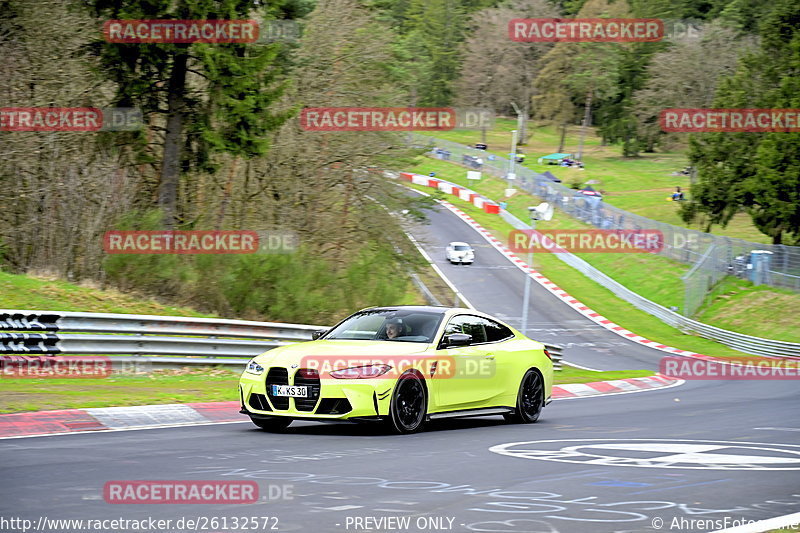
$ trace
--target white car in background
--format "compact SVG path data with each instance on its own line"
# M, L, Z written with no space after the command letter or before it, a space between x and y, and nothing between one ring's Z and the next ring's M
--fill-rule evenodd
M474 249L468 244L464 242L450 242L446 248L446 258L450 263L471 264L474 262Z

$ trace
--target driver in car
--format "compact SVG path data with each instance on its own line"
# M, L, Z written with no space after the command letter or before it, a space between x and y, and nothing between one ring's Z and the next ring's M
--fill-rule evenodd
M403 329L402 319L394 318L387 321L386 328L386 335L387 339L392 340L400 336Z

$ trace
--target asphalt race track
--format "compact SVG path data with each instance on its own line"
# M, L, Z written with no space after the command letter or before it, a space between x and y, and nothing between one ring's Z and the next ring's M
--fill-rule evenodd
M248 422L134 431L104 432L0 440L0 516L30 520L41 531L125 531L119 528L55 528L51 519L171 519L169 527L144 529L151 531L244 531L232 526L234 518L259 517L259 531L343 532L348 531L568 532L711 531L746 520L761 520L800 511L800 401L793 381L690 381L678 387L640 393L554 401L536 425L507 425L500 416L432 423L424 433L407 436L387 435L372 425L295 423L282 435L263 433ZM518 324L523 274L452 214L439 209L431 215L432 225L415 229L427 250L469 300L481 309ZM656 368L662 354L600 329L533 283L530 336L567 345L566 358L592 368ZM103 495L106 482L122 480L218 480L258 482L260 500L250 504L109 504ZM476 263L470 266L450 266L443 260L445 244L460 239L476 246ZM0 523L1 531L23 531L18 528ZM186 519L197 520L201 527L187 527Z
M519 328L521 322L525 274L486 241L472 228L444 208L439 207L429 213L430 225L416 227L411 232L430 256L469 301L480 310L498 317ZM565 347L564 356L567 361L598 370L643 369L657 370L660 358L667 354L630 341L609 331L576 312L535 282L531 282L531 292L527 327L524 333L537 340L559 344ZM464 241L475 247L475 262L471 265L451 265L445 258L445 246L452 241Z

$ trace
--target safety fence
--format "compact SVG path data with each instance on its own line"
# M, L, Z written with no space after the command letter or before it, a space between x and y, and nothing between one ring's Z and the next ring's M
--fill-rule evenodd
M566 253L554 253L554 256L612 292L618 297L630 303L639 309L658 318L669 325L687 333L693 333L718 342L740 351L756 355L769 356L783 356L800 357L800 344L757 337L718 328L689 318L649 300L627 288L574 254ZM504 209L500 216L517 229L532 229L530 226ZM705 260L715 260L712 253Z
M0 310L0 356L81 355L128 355L137 357L126 361L145 360L151 364L191 364L202 365L217 364L216 358L249 358L274 348L296 342L311 341L313 332L327 328L322 326L209 318L192 318L163 316L19 310ZM547 347L554 359L554 365L560 369L561 346L547 344Z
M627 230L658 230L663 234L665 247L658 254L683 263L700 266L691 274L717 280L728 274L762 284L800 291L800 247L793 246L762 244L706 233L656 221L607 204L599 194L588 195L554 180L554 176L536 172L516 164L513 177L509 183L552 204L574 218L600 229ZM496 177L508 178L509 162L506 158L453 142L418 134L413 137L416 146L428 148L433 157L458 162ZM702 280L698 281L689 276L686 286L687 298L702 300L707 292L689 295L692 291L707 290ZM709 253L712 249L713 260L703 260ZM475 166L475 158L480 158L482 165ZM582 171L575 170L576 176Z

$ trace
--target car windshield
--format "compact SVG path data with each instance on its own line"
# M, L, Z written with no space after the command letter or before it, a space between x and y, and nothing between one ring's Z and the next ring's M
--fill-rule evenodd
M470 246L464 245L457 245L453 248L457 251L467 251L471 249Z
M370 310L357 313L348 318L329 332L324 338L328 340L334 339L349 340L374 340L408 342L428 343L432 342L440 324L443 314L412 310L384 309L380 310Z

